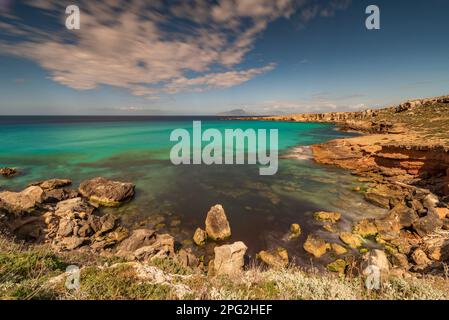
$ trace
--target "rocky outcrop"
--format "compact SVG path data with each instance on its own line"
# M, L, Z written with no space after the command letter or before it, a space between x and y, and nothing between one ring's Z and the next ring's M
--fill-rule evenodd
M213 274L218 275L226 274L232 276L237 274L242 271L244 264L244 257L247 250L246 246L243 242L239 241L232 244L224 245L215 247L214 250L215 255L213 262L209 265L213 270Z
M279 247L274 250L268 251L260 251L257 255L258 258L263 262L269 266L273 268L279 269L280 268L284 268L288 266L289 260L288 252L285 248Z
M314 218L319 221L334 223L335 223L341 219L341 214L336 212L327 212L322 211L314 213Z
M205 223L206 227L205 231L206 231L208 238L216 241L221 240L228 239L231 235L231 229L223 207L220 205L214 205L209 211L207 215Z
M130 199L134 196L134 190L135 186L131 183L122 182L109 180L101 177L98 177L93 179L82 182L79 187L79 191L82 196L88 199L93 202L97 203L104 206L113 207L121 205L124 202Z
M35 186L31 186L20 192L14 192L6 191L0 192L0 211L4 211L4 212L17 215L27 213L34 209L38 204L42 203L43 195L43 190L39 187Z

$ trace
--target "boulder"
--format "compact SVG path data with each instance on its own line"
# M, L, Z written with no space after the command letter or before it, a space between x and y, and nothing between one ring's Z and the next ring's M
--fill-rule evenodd
M205 245L207 238L207 232L200 228L197 228L194 234L193 239L193 240L196 245L201 246Z
M0 168L0 175L4 176L2 177L10 178L18 174L18 170L14 168L4 167L5 168Z
M365 268L370 266L374 266L378 268L381 274L382 279L386 279L389 273L390 269L390 265L385 252L381 250L377 249L373 249L367 253L363 256L364 264L363 268L366 269Z
M319 211L321 212L317 212L314 214L314 218L319 221L334 223L335 223L341 219L341 214L336 212L329 212Z
M59 225L57 235L60 237L67 237L73 234L75 223L71 220L67 218L62 218L61 220L60 218Z
M299 237L301 233L301 228L299 224L295 223L290 225L290 233L288 239L291 240L295 239Z
M303 246L304 250L312 255L317 258L323 256L330 247L330 245L328 244L322 239L318 236L313 235L309 235L306 240L306 241Z
M411 257L415 264L419 267L425 267L431 263L431 261L427 256L426 254L422 249L418 248L412 253Z
M332 243L331 246L332 251L337 255L342 255L347 253L348 252L346 248L344 246L340 246L342 245L336 243Z
M61 240L58 244L58 246L60 249L71 250L77 249L79 247L84 244L85 239L79 237L74 236L70 237L66 237Z
M327 265L327 269L332 272L336 272L340 274L344 274L348 264L345 260L341 259L338 259L332 262Z
M395 219L400 224L401 228L408 228L412 226L414 222L416 222L419 218L418 214L411 208L402 203L398 203L388 214L388 215L391 219Z
M43 190L39 187L35 186L31 186L20 192L14 192L6 191L0 192L0 211L5 211L8 213L17 215L29 212L38 204L42 203L43 194Z
M29 184L31 185L29 186L38 186L44 190L44 191L48 191L68 186L72 184L72 181L68 179L51 179L49 180L41 181Z
M367 237L374 236L378 233L378 230L373 220L369 219L365 219L361 220L355 225L352 232L365 238Z
M413 229L422 237L427 235L439 229L443 226L443 221L439 218L438 214L431 212L424 217L420 218L415 222L413 224Z
M196 268L199 264L199 260L192 252L190 248L186 249L182 249L178 252L176 256L176 260L180 262L183 266L192 268Z
M66 200L76 198L78 197L78 192L73 190L67 189L55 189L51 190L47 190L45 192L44 190L43 203L55 203Z
M231 235L231 229L224 210L221 205L214 205L209 211L207 215L205 223L207 236L213 240L223 240L229 238Z
M341 232L339 236L340 240L352 248L357 248L362 246L363 242L362 238L358 235L348 232Z
M68 217L72 219L74 218L87 219L91 215L95 208L88 204L84 199L80 198L74 198L72 199L65 200L58 203L55 209L55 215L62 217Z
M393 264L394 265L401 268L408 270L410 267L407 256L405 254L401 253L397 253L391 256L391 260Z
M100 217L100 221L101 227L99 231L100 234L103 234L108 232L114 229L116 225L117 218L111 214L107 214L105 215Z
M101 177L98 177L93 179L84 181L80 184L79 189L80 194L91 201L99 204L105 206L113 207L118 206L125 201L131 199L134 195L134 190L135 186L131 183L122 182L109 180Z
M270 267L279 269L280 268L284 268L288 266L289 260L288 253L286 249L280 247L276 249L271 251L260 251L257 255L258 258L265 263L270 266Z
M143 260L151 260L155 258L174 257L174 239L171 235L167 234L157 234L154 242L150 245L142 247L134 251L134 255L136 259Z
M94 235L91 239L93 242L90 247L95 250L103 250L114 246L128 237L128 230L122 227L119 227L114 230L104 235L97 235L99 234Z
M396 238L399 237L401 229L402 228L397 218L390 216L388 216L382 219L378 219L374 222L378 231L378 235L375 239L380 239L384 241L388 241Z
M138 249L142 247L148 246L154 243L156 236L154 230L144 229L135 229L128 238L121 242L117 249L117 256L128 256L134 253Z
M214 251L215 255L213 262L213 268L216 275L226 274L227 275L235 275L242 271L244 264L244 257L247 250L246 246L243 242L239 241L232 244L214 247Z

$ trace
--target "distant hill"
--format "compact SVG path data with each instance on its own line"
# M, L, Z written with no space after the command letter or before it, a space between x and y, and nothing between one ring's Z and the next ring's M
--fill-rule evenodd
M247 112L243 109L234 109L232 110L223 112L216 114L219 116L250 116L255 115Z

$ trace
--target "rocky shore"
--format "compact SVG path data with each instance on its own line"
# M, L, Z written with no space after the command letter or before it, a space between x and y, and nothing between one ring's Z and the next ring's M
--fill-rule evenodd
M408 101L399 105L383 109L357 112L341 112L318 114L308 114L255 118L259 120L334 123L342 130L361 132L362 136L335 140L322 144L312 146L313 158L318 163L337 166L349 170L358 177L362 185L353 191L362 193L366 200L388 211L385 217L378 219L362 220L355 224L352 231L339 234L341 242L352 248L361 248L365 241L372 241L378 245L379 250L367 254L383 255L384 266L380 269L388 269L390 273L412 276L423 274L447 275L447 265L449 256L449 137L446 126L449 120L449 96ZM304 245L306 250L318 258L333 247L311 234ZM348 271L351 261L340 259L328 267L343 273ZM333 222L324 226L331 232L337 232Z

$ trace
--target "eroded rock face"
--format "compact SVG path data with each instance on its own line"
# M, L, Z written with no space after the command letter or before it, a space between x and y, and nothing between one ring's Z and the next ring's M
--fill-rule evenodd
M209 211L207 215L205 223L207 236L213 240L223 240L229 238L231 235L231 229L224 210L221 205L214 205Z
M244 256L247 250L246 246L243 242L239 241L232 244L214 247L214 251L215 255L213 262L213 268L216 275L226 274L227 275L235 275L242 271L244 264Z
M134 196L134 190L135 186L131 183L122 182L109 180L101 177L98 177L93 179L82 182L79 187L79 191L83 197L85 197L91 201L99 204L105 206L109 206L111 207L118 206L122 203L130 199Z
M306 241L303 246L304 250L311 254L315 257L318 258L324 255L329 248L331 246L325 242L325 241L318 236L313 235L309 235Z
M274 250L270 251L260 251L257 256L257 257L270 267L278 269L287 267L289 262L289 258L287 250L285 248L279 247Z
M13 214L21 214L26 213L32 210L38 204L42 203L43 191L40 187L35 186L31 186L20 192L12 192L8 191L0 192L0 209L8 213Z

